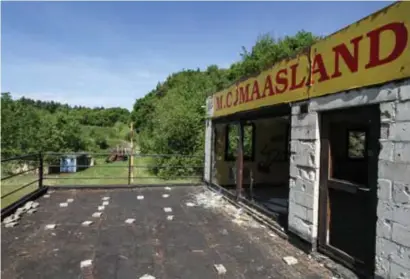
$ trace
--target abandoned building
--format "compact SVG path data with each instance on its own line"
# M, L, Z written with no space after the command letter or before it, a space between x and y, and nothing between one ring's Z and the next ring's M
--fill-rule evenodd
M290 236L302 239L314 250L321 252L360 274L365 274L379 278L410 278L410 34L410 2L396 2L386 8L359 21L321 40L294 57L277 63L255 76L247 77L208 98L207 105L205 160L205 181L221 189L273 219Z

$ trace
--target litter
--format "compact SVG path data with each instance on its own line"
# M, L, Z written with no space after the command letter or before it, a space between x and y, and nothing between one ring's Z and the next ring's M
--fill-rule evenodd
M66 202L64 203L60 203L59 206L62 207L68 207L68 203Z
M135 221L135 219L129 218L130 219L126 219L125 222L125 223L130 224L134 223Z
M167 194L163 194L162 196L163 198L167 198L171 195Z
M109 205L109 201L103 201L102 205L105 206Z
M49 224L45 226L46 231L47 230L50 230L55 229L56 225L57 224Z
M292 265L299 263L297 262L299 261L295 258L291 256L287 256L282 259L287 263L285 264Z
M42 197L46 198L50 198L50 196L51 195L47 194Z
M38 209L34 208L29 210L28 209L27 214L32 214L38 211L36 210Z
M151 275L147 274L145 274L138 279L155 279L155 277Z
M80 263L80 267L82 268L91 266L92 265L92 261L90 258L89 260L85 260Z
M103 197L102 199L103 201L107 201L111 198L109 197Z
M9 222L11 223L6 223L5 226L7 228L15 227L18 223L19 222Z
M214 266L218 273L218 275L222 275L226 273L227 270L226 269L222 264L215 264Z
M98 206L98 211L101 211L105 209L105 206L101 205L103 206Z
M93 222L94 221L84 221L82 224L82 226L87 226L87 227L91 225Z
M171 215L168 215L167 218L167 220L171 220L169 221L173 220L173 217L175 216Z
M96 212L92 214L92 217L97 218L101 217L102 213L103 212Z
M67 199L67 203L71 203L75 200L71 198L69 199Z
M195 206L195 204L191 202L187 202L186 205L186 206L191 207Z
M172 208L168 207L165 207L164 210L166 212L172 212Z
M167 186L168 187L164 187L164 189L169 191L170 189L171 191L171 188Z
M140 195L136 197L138 198L136 199L140 200L144 199L144 196Z

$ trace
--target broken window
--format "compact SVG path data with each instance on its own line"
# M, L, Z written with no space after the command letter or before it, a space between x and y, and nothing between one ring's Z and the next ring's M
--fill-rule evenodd
M350 130L349 132L348 130L348 158L351 159L362 159L365 157L366 145L366 132L364 131L354 131Z
M226 146L225 159L228 161L232 161L236 160L239 142L239 131L240 127L239 124L228 124L226 128ZM244 139L243 154L244 152L244 160L252 161L254 156L254 145L255 129L253 123L247 123L243 125Z

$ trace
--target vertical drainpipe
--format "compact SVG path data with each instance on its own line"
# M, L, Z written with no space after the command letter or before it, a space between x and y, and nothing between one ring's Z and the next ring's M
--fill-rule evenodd
M236 187L237 187L237 196L238 200L242 196L243 184L243 142L244 138L243 131L243 123L241 120L239 123L239 139L237 157L237 180L236 178L237 183Z

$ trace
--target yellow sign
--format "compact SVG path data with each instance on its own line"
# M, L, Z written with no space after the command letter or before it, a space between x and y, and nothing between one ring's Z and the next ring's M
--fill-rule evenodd
M398 2L322 40L311 47L309 52L301 54L294 59L282 61L255 77L249 78L213 95L214 108L213 117L218 117L265 106L302 100L351 89L385 82L410 76L410 2Z

